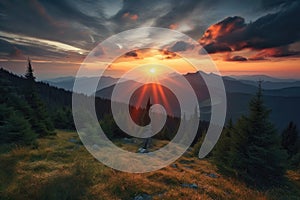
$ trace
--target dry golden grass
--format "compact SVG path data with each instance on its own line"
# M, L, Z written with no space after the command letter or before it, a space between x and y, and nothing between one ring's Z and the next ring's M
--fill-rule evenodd
M113 199L131 199L140 194L147 194L151 195L153 199L182 199L186 200L205 199L259 199L263 200L268 199L300 199L300 174L294 171L288 171L287 176L290 180L287 186L266 191L259 191L247 187L244 183L232 178L226 177L218 173L216 167L207 160L200 160L192 156L192 152L187 153L174 163L176 166L172 165L157 171L143 174L133 174L120 172L109 168L100 163L89 154L82 145L76 144L69 142L69 138L77 138L76 133L70 132L58 131L57 136L37 140L40 147L36 149L25 148L16 148L8 152L0 154L0 199ZM134 144L120 144L124 148L134 151ZM155 142L156 147L166 143L165 141L159 142ZM196 188L185 187L190 184L197 184ZM218 177L210 177L215 175Z

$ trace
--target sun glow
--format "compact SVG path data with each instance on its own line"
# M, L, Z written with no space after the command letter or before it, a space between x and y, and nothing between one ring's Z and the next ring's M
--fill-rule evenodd
M156 69L154 68L150 68L149 72L152 74L155 74L156 73Z

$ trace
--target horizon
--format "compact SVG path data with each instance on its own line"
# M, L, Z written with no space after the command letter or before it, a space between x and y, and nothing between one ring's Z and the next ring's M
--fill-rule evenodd
M274 76L266 74L243 74L243 73L236 75L238 74L231 74L225 75L221 73L220 72L220 76L223 77L228 77L233 78L238 80L239 79L254 77L257 77L264 76L268 78L273 78L278 80L287 81L300 81L300 77L292 77L278 76ZM35 73L35 69L33 65L34 72L37 80L38 81L48 81L56 79L65 78L76 78L76 75L76 74L57 75L53 76L45 77ZM0 66L0 68L6 70L11 73L15 74L15 75L23 77L25 73L26 67L24 67L24 71L11 71L11 69L10 68L6 68L2 66ZM92 76L78 76L77 78L93 78L98 77L94 75L90 75ZM111 75L106 75L101 77L106 77L119 79L121 77L109 76ZM219 75L212 72L208 73L206 73L202 71L197 71L200 72L204 73L207 75L211 75L211 74L215 75ZM187 72L185 73L181 73L182 75L186 75L190 73L196 73L194 72ZM168 76L172 76L171 72ZM127 79L130 80L132 79Z

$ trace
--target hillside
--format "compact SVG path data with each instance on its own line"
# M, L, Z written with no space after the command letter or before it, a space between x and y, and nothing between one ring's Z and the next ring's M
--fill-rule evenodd
M38 140L39 148L34 150L29 147L18 148L8 152L1 147L0 162L0 199L103 199L110 199L114 200L121 199L129 200L146 199L165 199L163 200L184 199L190 200L199 199L209 200L216 199L230 199L234 200L243 199L259 199L263 200L268 199L281 200L290 199L298 199L300 195L300 174L294 171L288 171L286 176L289 180L283 186L266 191L259 191L250 188L238 180L224 176L218 173L215 166L211 164L210 159L200 160L192 156L191 150L174 163L158 171L144 174L130 174L116 171L105 166L94 159L78 141L77 134L73 132L58 131L57 136L53 136ZM116 143L123 148L135 151L137 148L137 144L117 140ZM166 142L163 141L155 141L154 146L160 146Z

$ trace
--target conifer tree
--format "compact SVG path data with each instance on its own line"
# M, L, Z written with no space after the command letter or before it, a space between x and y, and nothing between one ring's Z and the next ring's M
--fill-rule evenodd
M235 127L234 132L235 132L233 140L232 165L235 170L237 175L252 185L264 187L273 183L277 183L282 179L285 172L285 164L284 166L286 155L282 148L281 150L279 136L269 118L270 111L264 104L262 92L261 82L259 82L259 86L257 94L251 99L249 106L249 116L245 116L240 119Z
M35 79L36 79L33 73L33 70L30 59L28 59L28 63L27 70L25 76L27 80L27 85L26 83L24 91L25 95L25 98L27 102L30 106L33 112L31 116L30 121L32 128L39 136L43 136L51 134L53 134L53 125L48 114L45 106L39 97L35 88Z
M36 138L36 136L31 129L31 127L29 123L20 112L15 111L11 108L5 106L5 104L1 104L0 107L0 143L4 143L6 144L10 143L21 144L33 144Z
M27 117L27 113L29 113L30 109L29 107L19 96L15 94L15 88L9 85L7 81L0 79L0 94L1 92L0 100L0 143L7 144L12 144L10 143L19 144L31 144L35 143L36 134L32 130Z
M234 175L251 185L263 188L280 182L282 179L285 172L285 168L286 154L280 145L280 138L269 118L270 111L264 104L261 85L260 81L257 94L251 99L249 106L249 112L248 116L243 116L239 118L234 127L230 133L231 140L230 149L224 156L229 158L229 162L224 161L222 167L230 169Z
M36 78L33 73L34 71L31 64L31 61L28 57L28 64L26 72L25 77L27 80L34 82Z

